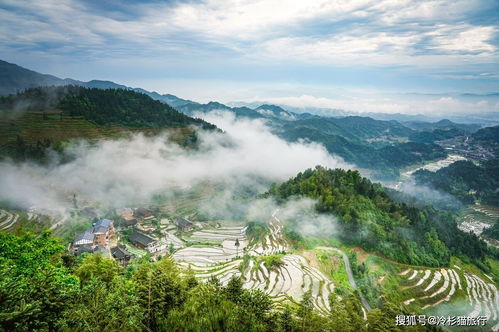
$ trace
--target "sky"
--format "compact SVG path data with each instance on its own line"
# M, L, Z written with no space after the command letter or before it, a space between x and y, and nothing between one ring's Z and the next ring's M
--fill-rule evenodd
M101 79L203 102L268 102L304 108L332 108L360 112L416 113L437 114L499 112L499 0L321 0L295 1L273 0L140 1L126 0L0 0L0 58L40 72L82 80Z

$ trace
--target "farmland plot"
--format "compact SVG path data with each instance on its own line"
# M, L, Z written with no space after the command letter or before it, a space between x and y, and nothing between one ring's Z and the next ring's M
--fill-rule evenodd
M172 257L183 267L192 271L196 277L202 280L207 280L213 276L217 277L223 286L230 280L233 276L241 276L244 289L258 289L269 295L278 303L286 301L297 302L301 301L305 292L310 291L312 295L314 308L325 314L329 311L329 297L334 289L334 285L321 271L311 266L305 257L294 254L284 254L289 250L289 246L282 232L284 223L277 217L277 210L272 215L268 225L268 232L260 242L248 246L248 240L245 235L246 227L223 227L212 229L203 229L192 234L192 239L220 244L203 247L189 247L178 250ZM279 263L268 267L264 257L279 254ZM244 260L236 257L237 252L240 256L246 254L246 263L242 264ZM241 243L239 247L234 246L236 239Z
M466 295L466 301L469 309L466 315L472 317L485 316L491 324L499 324L499 293L495 285L488 280L484 280L475 274L463 271L457 266L451 269L427 270L422 273L415 274L416 270L407 269L399 273L399 275L412 283L406 288L418 291L419 296L410 298L404 301L405 305L419 304L422 309L427 309L452 300L457 296L457 291L462 290Z
M191 238L201 242L206 242L210 243L214 242L219 243L218 245L202 247L187 247L179 250L172 256L176 261L190 263L196 265L207 266L219 263L223 263L235 259L238 253L241 255L247 244L245 233L246 227L219 227L221 228L206 229L194 232ZM237 239L239 242L239 247L234 246Z
M13 226L18 220L19 219L19 215L15 213L13 213L3 210L0 209L0 230L7 230Z

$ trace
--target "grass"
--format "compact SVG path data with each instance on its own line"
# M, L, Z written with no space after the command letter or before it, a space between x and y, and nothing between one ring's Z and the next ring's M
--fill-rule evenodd
M148 254L149 253L145 250L140 249L135 247L129 246L127 246L127 250L131 253L137 256L138 257L142 257Z
M344 263L342 257L337 253L329 251L321 250L315 250L315 252L319 265L317 268L332 280L334 281L335 287L340 287L345 290L353 291L349 282Z
M92 221L88 218L83 218L77 215L71 217L54 230L54 236L60 238L64 243L68 243L72 242L77 235L83 232L92 226Z
M257 261L256 267L257 265L258 267L263 260L265 267L270 270L274 270L278 268L284 264L283 260L282 262L282 256L283 258L284 254L276 254L272 255L264 256L259 256L256 261Z

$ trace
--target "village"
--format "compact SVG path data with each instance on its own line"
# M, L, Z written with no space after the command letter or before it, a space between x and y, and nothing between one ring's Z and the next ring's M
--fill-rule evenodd
M176 250L185 247L185 241L181 239L181 235L187 235L196 228L204 227L199 222L195 223L185 218L180 217L171 219L164 217L160 218L154 215L152 210L142 207L133 209L129 208L117 209L115 213L116 217L111 219L103 218L97 218L96 214L87 211L87 215L95 217L91 227L76 236L70 246L70 251L77 256L84 253L99 253L104 257L113 258L123 265L127 265L132 259L149 255L153 260L157 260L163 256L171 254Z

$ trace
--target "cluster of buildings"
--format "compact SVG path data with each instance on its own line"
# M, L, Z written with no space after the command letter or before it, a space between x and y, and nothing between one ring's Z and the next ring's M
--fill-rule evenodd
M92 227L86 230L75 238L71 246L72 252L77 255L87 252L88 253L100 252L105 257L112 257L125 266L135 256L130 253L131 249L127 250L127 246L118 243L117 228L119 231L130 230L126 232L128 242L138 249L145 250L154 255L162 253L166 253L169 249L167 243L155 237L149 228L141 224L155 218L150 210L143 208L138 208L134 210L130 208L126 208L117 211L118 217L116 225L113 220L107 219L99 219L93 223ZM190 221L184 218L176 218L173 224L178 231L187 232L193 230L194 224Z

